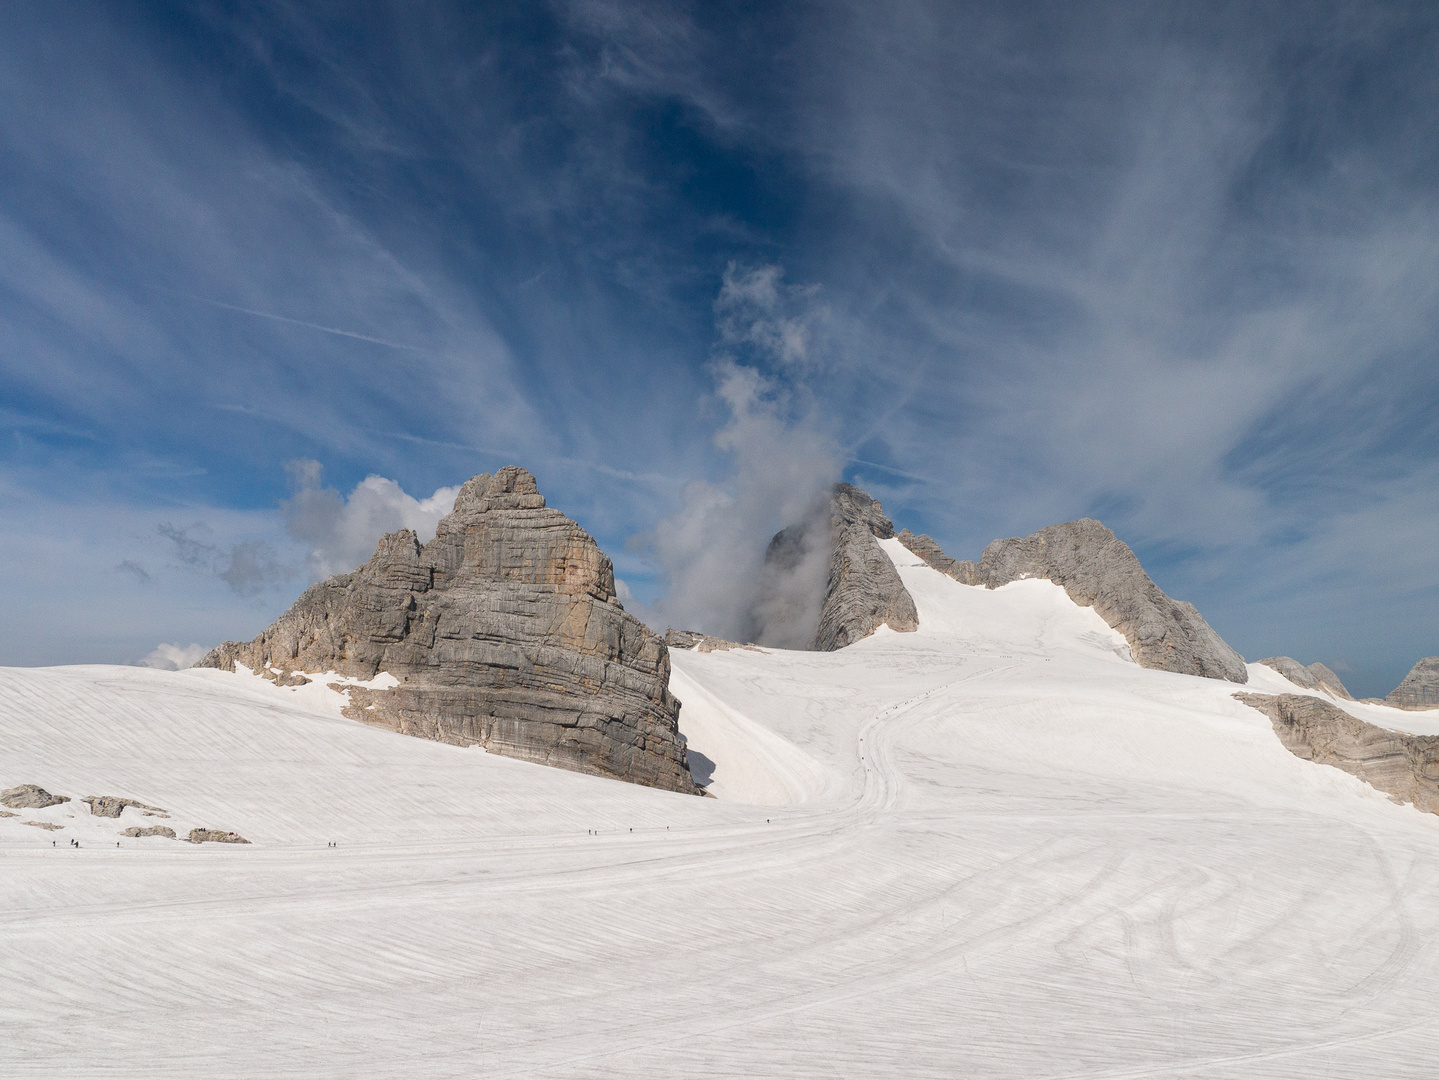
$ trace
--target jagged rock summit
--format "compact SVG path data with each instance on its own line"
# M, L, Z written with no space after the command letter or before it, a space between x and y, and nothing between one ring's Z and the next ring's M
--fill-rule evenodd
M668 690L670 663L665 643L624 609L616 595L611 561L581 527L545 503L530 472L511 466L468 480L431 542L421 547L414 532L405 529L382 537L371 560L357 570L313 585L271 626L249 643L226 642L198 665L233 670L238 663L285 685L306 681L302 673L334 672L367 682L386 672L398 685L351 688L347 715L400 732L679 792L699 793L686 764L684 741L677 728L679 704Z
M1063 586L1076 605L1090 606L1127 639L1133 658L1143 667L1245 683L1249 677L1243 658L1220 638L1191 604L1171 599L1150 579L1131 549L1098 520L1083 519L1047 527L1025 538L996 539L986 547L978 563L956 560L946 555L930 537L903 531L897 537L913 552L931 566L965 584L995 588L1023 578L1044 578Z
M1257 662L1275 670L1297 685L1309 689L1316 689L1347 700L1354 700L1337 675L1325 665L1317 662L1306 666L1289 657L1270 657Z
M1419 660L1396 689L1386 696L1387 703L1404 709L1426 709L1439 708L1439 655Z

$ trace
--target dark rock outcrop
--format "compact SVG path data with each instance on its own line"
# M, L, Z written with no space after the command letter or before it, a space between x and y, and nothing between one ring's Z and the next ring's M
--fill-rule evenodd
M54 795L36 785L24 784L0 792L0 803L13 809L27 809L42 808L70 801L68 797Z
M91 814L99 817L118 818L126 807L132 807L162 814L166 812L161 808L152 806L131 799L112 796L89 796L79 800L89 805Z
M138 837L160 836L172 839L176 839L176 834L173 829L165 826L156 826L144 827L132 826L122 831L120 835L133 838Z
M1418 736L1386 729L1359 720L1328 701L1308 695L1236 693L1234 698L1268 715L1283 745L1301 758L1340 768L1399 801L1411 803L1425 812L1439 812L1439 736Z
M918 628L918 613L893 564L876 540L894 537L893 523L883 513L881 504L853 486L843 483L835 485L830 504L830 528L832 543L829 571L819 625L811 647L818 651L834 651L872 634L882 623L899 632L912 632Z
M615 593L612 564L583 529L544 502L530 473L513 466L468 480L432 541L422 547L407 529L383 537L368 564L310 587L280 619L250 643L224 643L200 663L232 671L238 663L285 685L304 680L304 673L334 671L363 681L388 672L400 685L384 689L351 688L348 715L404 733L675 791L696 793L677 725L679 704L668 691L669 659L664 642L624 610Z
M1257 661L1275 670L1297 685L1309 689L1316 689L1347 700L1354 700L1337 675L1325 665L1317 662L1308 666L1302 665L1290 657L1272 657Z
M1191 604L1171 599L1151 580L1130 548L1099 521L1085 519L1048 527L1028 537L995 540L985 548L979 563L957 561L944 556L932 539L906 533L899 537L918 557L962 583L995 588L1025 578L1042 578L1060 584L1077 605L1090 606L1127 640L1133 658L1143 667L1245 683L1249 678L1244 660L1219 637Z
M1439 708L1439 656L1419 660L1396 689L1386 696L1385 703L1405 709L1426 709Z
M251 842L234 832L201 828L191 829L188 838L189 842L196 844L211 842L239 844L247 844ZM167 828L164 832L170 832Z

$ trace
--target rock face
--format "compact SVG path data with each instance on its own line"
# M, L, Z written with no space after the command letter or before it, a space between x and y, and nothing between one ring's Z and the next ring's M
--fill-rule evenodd
M173 829L163 826L140 827L132 826L122 831L121 835L127 837L139 837L160 836L175 840L176 835Z
M112 796L89 796L80 800L89 805L91 814L98 817L118 818L126 807L132 806L142 810L148 810L163 814L166 812L160 808L147 805L131 799Z
M1317 689L1348 700L1354 700L1335 673L1320 662L1305 666L1288 657L1273 657L1260 660L1258 663L1271 667L1297 685L1310 689Z
M818 651L834 651L872 634L882 623L899 632L912 632L918 628L918 613L892 562L876 541L894 537L893 523L883 513L881 504L853 486L842 482L834 487L830 505L830 530L833 543L825 594L818 627L811 647Z
M224 643L200 663L232 671L238 663L283 683L304 682L302 672L334 671L364 681L387 672L399 686L351 689L349 715L399 732L675 791L696 793L677 725L679 704L668 691L669 657L663 641L625 611L616 596L611 562L581 527L545 504L530 473L513 466L468 480L431 542L422 547L409 529L384 536L367 565L310 587L280 619L250 643Z
M979 563L957 561L945 556L932 539L906 533L898 538L924 561L963 583L994 588L1025 578L1044 578L1064 587L1071 600L1082 606L1090 606L1127 639L1133 658L1143 667L1245 683L1249 676L1243 659L1212 630L1192 604L1171 599L1148 577L1132 550L1099 521L1085 519L1048 527L1028 537L995 540L985 548Z
M1417 736L1381 728L1356 719L1329 702L1307 695L1268 695L1237 692L1234 698L1268 715L1283 745L1301 758L1343 769L1398 801L1409 802L1425 812L1439 812L1439 736Z
M1408 709L1422 709L1439 708L1439 656L1421 659L1417 662L1398 687L1387 696L1386 703Z
M25 809L42 808L70 801L68 797L54 795L34 784L25 784L0 792L0 803L13 809Z

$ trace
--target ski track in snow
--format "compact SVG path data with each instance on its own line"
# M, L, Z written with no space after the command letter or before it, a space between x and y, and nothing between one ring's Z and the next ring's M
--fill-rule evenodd
M340 696L320 686L279 689L249 675L114 668L0 669L0 787L35 782L74 801L0 819L0 1065L7 1077L608 1077L1033 1077L1037 1079L1434 1076L1439 955L1439 818L1394 804L1353 777L1288 755L1262 715L1231 700L1232 684L1143 670L1124 658L1121 637L1047 581L1022 581L992 592L956 584L884 541L922 615L919 633L881 632L835 655L756 651L672 654L690 745L715 761L714 800L674 795L395 735L340 718ZM125 826L154 824L238 830L251 846L117 838ZM118 794L166 808L171 818L92 819L79 797ZM1366 704L1355 715L1416 730L1434 719ZM1275 673L1253 667L1253 691L1301 692Z

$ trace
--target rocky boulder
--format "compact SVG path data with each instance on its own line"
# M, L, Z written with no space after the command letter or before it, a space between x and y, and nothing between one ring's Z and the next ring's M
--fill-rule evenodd
M172 839L176 839L176 834L173 829L165 826L156 826L144 827L132 826L122 831L121 835L132 838L141 837L160 836Z
M1234 698L1268 715L1283 745L1301 758L1343 769L1395 799L1432 813L1439 812L1439 736L1418 736L1386 729L1359 720L1328 701L1308 695L1267 695L1238 692Z
M187 840L194 844L210 842L241 844L249 844L250 842L237 833L228 831L201 828L191 829ZM162 827L156 827L164 831L148 834L151 835L162 835L171 831ZM134 835L145 835L145 833L138 832Z
M1306 666L1300 664L1290 657L1274 657L1263 659L1257 662L1275 670L1297 685L1305 688L1318 690L1346 700L1354 700L1335 673L1322 663L1316 663Z
M68 797L54 795L36 785L24 784L0 792L0 803L13 809L29 809L42 808L70 801Z
M586 532L544 501L530 473L512 466L468 480L432 541L422 547L411 530L384 536L368 564L310 587L280 619L249 643L226 642L200 664L234 671L237 663L283 683L303 680L303 673L334 671L364 681L386 672L399 686L350 689L349 715L399 732L675 791L696 793L677 724L679 704L668 691L669 659L664 642L624 610L615 592L612 564Z
M147 810L162 814L167 813L159 808L130 799L113 796L89 796L79 800L89 805L91 814L98 817L118 818L126 807L134 807L141 810Z
M1386 703L1405 709L1424 709L1439 708L1439 656L1421 659L1417 662L1398 687L1386 696Z
M898 538L925 562L963 583L994 588L1026 578L1044 578L1062 586L1075 604L1091 607L1127 640L1133 658L1143 667L1245 683L1249 676L1243 658L1220 638L1191 604L1171 599L1151 580L1130 548L1097 520L1083 519L1048 527L1028 537L995 540L985 548L979 563L956 561L944 555L930 537L915 537L906 531Z

